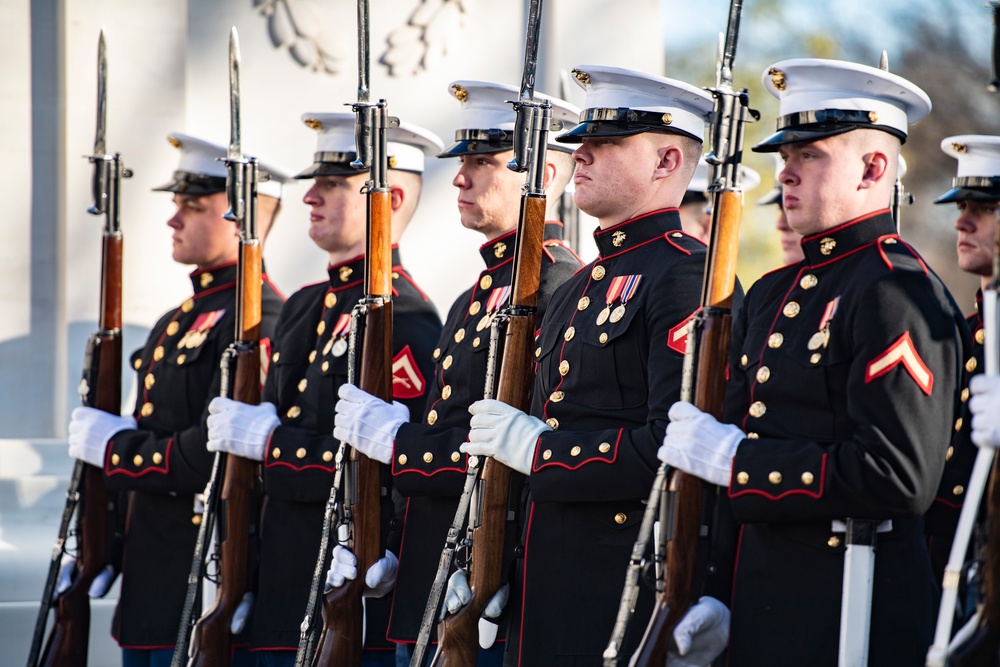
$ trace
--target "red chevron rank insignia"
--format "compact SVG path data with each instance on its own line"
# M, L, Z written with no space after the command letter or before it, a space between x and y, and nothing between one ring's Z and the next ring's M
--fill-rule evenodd
M425 390L426 382L417 365L409 345L407 345L394 357L392 365L393 399L410 399L422 396Z
M870 362L867 367L865 380L866 384L879 377L886 374L896 366L901 364L925 394L930 396L933 385L933 374L923 361L916 350L909 332L907 331L886 350Z
M688 331L688 325L695 313L693 313L681 322L669 330L667 343L668 347L681 354L685 354L687 349Z

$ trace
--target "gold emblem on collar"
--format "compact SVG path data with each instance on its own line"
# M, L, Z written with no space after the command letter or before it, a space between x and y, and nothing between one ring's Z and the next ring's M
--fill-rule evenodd
M467 102L468 94L467 90L463 87L454 83L451 87L451 91L452 95L462 103Z
M207 288L214 280L214 276L210 273L203 273L200 277L200 284L202 288Z
M507 248L506 244L502 242L499 242L494 245L494 253L496 258L502 258L504 255Z
M341 282L347 282L353 272L352 267L344 266L339 269L339 278Z
M832 253L836 246L836 241L830 237L826 237L820 240L820 251L824 256L828 256Z
M615 247L620 247L624 242L626 238L626 232L619 230L614 233L612 237L612 242Z
M786 86L786 74L780 70L773 68L768 70L768 74L771 78L772 83L777 91L784 91Z

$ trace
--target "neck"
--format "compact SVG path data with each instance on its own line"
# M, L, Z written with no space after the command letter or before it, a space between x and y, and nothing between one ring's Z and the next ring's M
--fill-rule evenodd
M352 259L366 253L366 246L363 242L346 248L328 252L329 265L334 266Z
M488 230L484 229L481 231L486 239L486 244L504 235L517 229L517 225L515 223L514 225L504 228L497 226Z

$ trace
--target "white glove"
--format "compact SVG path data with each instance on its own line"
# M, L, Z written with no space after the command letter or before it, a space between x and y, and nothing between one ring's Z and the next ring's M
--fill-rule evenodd
M508 584L504 584L489 600L478 623L480 647L488 650L495 642L499 626L497 621L508 601L510 588ZM467 576L464 570L456 570L449 578L445 594L445 607L449 613L455 614L472 600L472 592L468 584Z
M93 580L88 591L89 598L103 598L110 589L117 576L115 568L111 565L107 565ZM62 563L53 597L53 601L72 587L76 572L76 559L68 556Z
M717 656L726 648L729 637L730 611L724 604L715 598L704 596L690 608L674 629L673 636L678 651L669 650L667 667L708 667Z
M235 611L231 620L230 628L231 634L238 635L242 632L252 611L255 600L255 593L247 591L243 596Z
M89 407L77 407L72 412L68 430L69 456L103 469L105 462L105 455L108 442L117 432L136 428L136 420L131 416L119 416Z
M209 416L207 420L208 438L206 445L209 451L230 453L251 460L262 461L264 457L264 449L272 432L280 423L275 406L267 401L255 406L222 397L215 397L209 405Z
M544 422L498 400L487 399L475 402L468 408L471 414L469 442L460 445L460 450L467 454L481 456L491 456L513 469L526 475L530 474L538 438L543 432L553 430Z
M352 385L346 383L341 385L338 391L339 400L336 405L334 438L344 441L370 458L385 464L389 463L393 454L393 445L396 433L401 425L409 420L409 409L399 402L388 403Z
M969 381L969 388L972 395L968 403L972 415L971 424L971 439L978 446L982 448L1000 448L1000 376L994 375L976 375Z
M714 417L700 410L690 403L680 401L673 404L668 413L669 421L664 442L657 454L658 458L669 465L716 485L728 487L731 476L732 464L738 445L746 436L738 427L718 422Z
M393 589L398 565L398 558L390 551L386 551L384 557L376 561L367 571L365 577L366 589L363 596L378 598L383 597ZM331 565L328 571L326 583L327 589L342 586L346 580L354 580L357 576L357 558L350 550L337 544L333 549Z

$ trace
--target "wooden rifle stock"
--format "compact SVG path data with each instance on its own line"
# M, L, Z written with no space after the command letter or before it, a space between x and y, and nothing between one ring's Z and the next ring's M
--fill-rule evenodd
M313 666L332 667L360 665L363 646L363 596L365 589L365 575L370 567L384 555L381 537L381 464L352 448L349 462L355 471L346 481L354 496L347 510L352 520L348 546L357 558L358 577L326 592L323 597L324 613L324 626ZM391 248L391 196L388 190L369 191L370 219L366 260L366 289L367 313L361 355L359 387L382 400L392 402L392 355Z
M469 582L473 599L456 613L447 615L439 625L440 647L434 667L461 667L476 664L478 652L478 622L487 604L503 583L503 552L508 511L511 469L490 456L483 465L479 525L471 528L473 534L471 568ZM508 320L496 399L524 411L530 408L534 360L533 354L537 300L540 282L541 258L546 202L545 196L527 195L522 198L521 223L518 230L511 301L512 311Z
M247 561L252 487L257 467L256 461L226 454L224 465L216 528L220 562L219 580L213 605L198 621L192 632L189 667L223 667L230 664L232 653L231 619L247 588L248 566ZM260 363L259 342L262 313L261 296L261 247L257 240L241 244L238 286L239 312L243 315L237 323L236 360L231 399L252 405L260 404Z

